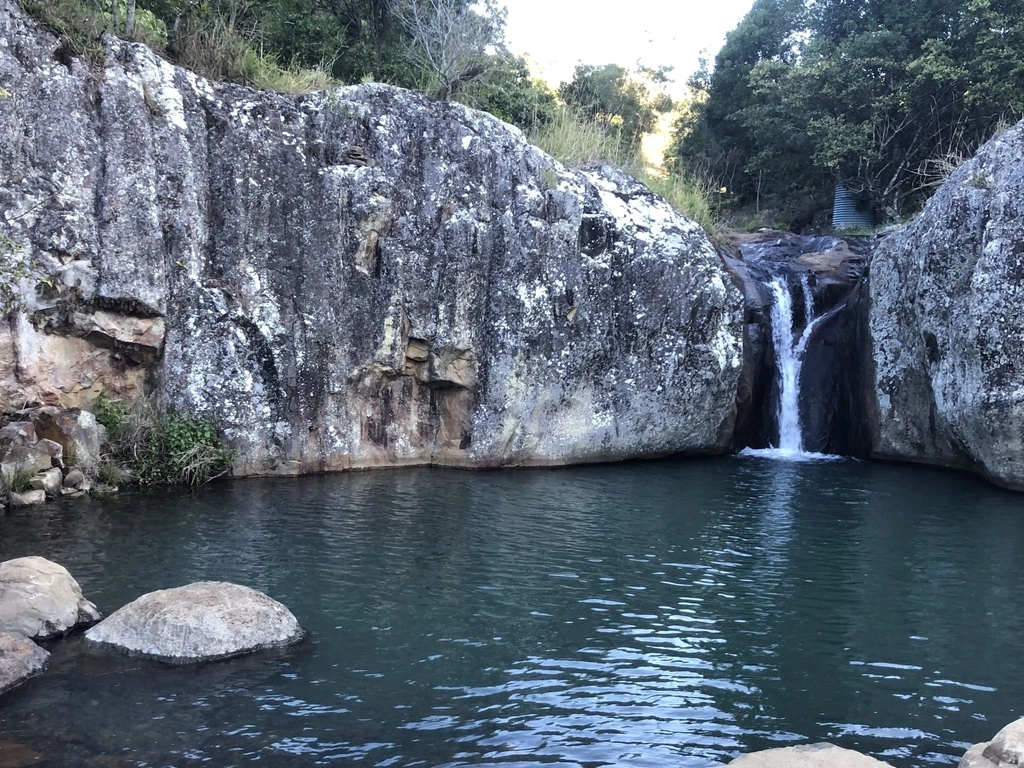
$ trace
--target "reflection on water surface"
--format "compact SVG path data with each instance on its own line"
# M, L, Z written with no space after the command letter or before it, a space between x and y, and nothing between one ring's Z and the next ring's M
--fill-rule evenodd
M468 472L421 469L215 485L198 494L162 491L19 512L0 518L0 559L36 553L65 564L106 613L144 592L203 579L223 579L257 587L289 606L312 635L295 649L185 669L95 654L76 637L54 644L51 671L0 700L0 734L63 766L241 764L258 760L265 765L361 764L378 766L561 765L707 765L753 749L824 739L869 752L899 766L954 762L971 742L988 738L1021 712L1024 560L1019 555L1024 529L1020 497L958 474L851 462L796 464L736 458L508 472Z

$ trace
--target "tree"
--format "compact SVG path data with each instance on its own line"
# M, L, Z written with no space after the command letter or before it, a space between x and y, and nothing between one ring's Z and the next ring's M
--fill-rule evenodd
M677 164L710 168L718 180L727 175L740 203L762 192L777 196L826 190L839 180L893 218L918 205L928 189L928 168L949 164L945 159L969 155L1003 120L1024 110L1024 0L815 0L807 3L783 0L757 0L751 11L727 39L712 71L690 81L697 86L699 100L686 119L677 123L673 151Z
M462 0L407 0L396 9L398 17L411 39L406 50L408 60L425 78L424 89L440 99L448 100L472 83L479 81L487 71L489 64L489 53L502 41L505 13L491 0L471 5Z
M563 101L580 115L603 125L608 132L615 134L624 150L631 151L637 148L643 135L654 129L656 114L648 88L627 70L615 63L598 66L581 64L576 66L573 79L559 87L558 94ZM671 109L671 103L660 99L658 106ZM666 70L660 70L663 77Z
M503 51L490 57L487 72L470 93L460 96L471 106L485 110L505 121L513 124L527 131L548 124L553 118L556 107L555 96L545 84L531 79L526 60Z

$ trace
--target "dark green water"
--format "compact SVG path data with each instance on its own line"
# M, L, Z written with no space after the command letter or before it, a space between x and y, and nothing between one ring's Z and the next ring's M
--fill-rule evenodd
M825 739L868 752L899 766L954 762L970 743L988 738L1024 711L1024 556L1024 499L967 476L930 470L859 463L792 464L737 458L529 471L477 473L423 469L214 485L200 493L162 492L50 507L0 516L0 559L37 553L66 565L105 613L145 592L202 579L225 579L260 588L289 606L312 636L295 649L186 669L90 653L78 637L54 643L51 671L0 699L0 735L39 751L52 765L280 765L453 766L457 765L702 766L754 749Z

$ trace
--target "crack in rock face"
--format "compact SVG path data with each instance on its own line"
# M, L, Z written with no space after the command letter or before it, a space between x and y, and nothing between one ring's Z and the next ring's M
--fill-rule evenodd
M100 391L129 397L151 391L164 406L214 419L236 452L236 473L283 474L362 467L431 463L458 466L542 465L729 450L742 357L742 300L707 234L637 182L613 168L571 171L529 144L521 132L486 114L375 83L292 97L210 82L170 65L139 44L110 39L103 73L53 59L59 42L21 14L13 0L0 0L0 82L14 95L0 104L0 204L9 214L0 227L44 271L45 292L26 287L27 310L0 331L0 399L87 406Z

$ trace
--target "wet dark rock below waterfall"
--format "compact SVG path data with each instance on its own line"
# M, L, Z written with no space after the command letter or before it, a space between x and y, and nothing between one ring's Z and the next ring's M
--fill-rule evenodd
M286 604L310 632L310 643L188 670L87 651L80 634L51 645L51 669L0 699L0 733L57 766L239 764L302 766L315 764L420 765L705 766L756 749L827 740L880 757L898 768L955 762L965 750L1020 714L1024 617L1012 601L1024 576L1016 545L1024 536L1018 497L968 475L863 462L792 465L753 459L733 458L483 473L420 469L214 484L199 495L169 490L40 507L0 517L0 559L38 553L66 565L103 612L110 612L145 592L199 580L226 580L256 587Z
M814 318L820 318L806 344L800 376L800 416L805 450L819 453L863 457L870 455L871 437L866 409L867 304L862 291L874 238L861 237L804 236L770 233L743 243L723 258L743 291L745 306L744 370L738 394L739 413L734 438L735 448L779 446L779 361L774 350L771 311L775 298L769 285L774 278L785 283L792 298L794 331L799 336Z

